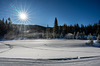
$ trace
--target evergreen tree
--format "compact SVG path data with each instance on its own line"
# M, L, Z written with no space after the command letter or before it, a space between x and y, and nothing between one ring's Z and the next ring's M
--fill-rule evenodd
M3 17L2 22L4 22L4 18Z
M4 37L5 33L6 35L9 30L10 32L9 25L9 24L7 20L4 22L4 17L1 21L0 19L0 38L1 36Z
M80 28L78 24L75 24L74 27L74 32L76 32L76 33L80 31Z
M62 30L62 26L60 24L59 29L58 33L60 39L61 38Z
M5 24L5 31L8 31L8 21L6 19Z
M57 18L55 18L53 30L53 37L56 38L57 38L58 30L58 23Z
M87 27L87 34L91 34L89 33L93 34L92 24L91 26L90 23Z
M10 18L8 18L10 26L12 23L12 22Z
M81 34L84 30L84 26L85 25L81 24Z
M65 23L63 26L63 32L62 30L63 38L67 33L67 25Z
M8 23L7 19L5 22L6 26Z
M8 17L9 24L8 25L8 29L10 30L14 30L11 28L13 28L11 19L9 18Z
M74 33L74 28L71 24L69 27L69 33Z
M47 39L50 38L49 33L50 35L50 30L48 25L47 24L46 33L46 37Z
M59 29L59 36L62 32L62 26L60 24Z
M91 27L93 27L92 31L93 29L93 34L96 34L94 35L98 34L97 27L98 29L97 24L95 24Z
M78 24L76 26L77 32L81 31L80 30L80 28Z

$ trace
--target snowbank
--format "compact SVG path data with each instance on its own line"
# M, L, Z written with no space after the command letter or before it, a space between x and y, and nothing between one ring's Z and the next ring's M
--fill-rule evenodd
M96 40L94 42L94 46L100 47L100 43Z

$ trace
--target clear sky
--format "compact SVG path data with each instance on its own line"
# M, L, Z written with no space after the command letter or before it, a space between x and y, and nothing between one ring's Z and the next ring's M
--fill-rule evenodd
M39 25L46 26L47 24L52 27L53 26L55 17L57 17L58 21L58 24L61 25L66 24L68 25L73 24L71 25L76 24L84 24L84 25L97 23L100 19L100 0L0 0L0 18L1 20L4 16L5 20L7 17L10 17L13 23L19 24L20 22L19 17L18 19L18 14L17 12L21 11L25 11L28 15L27 25L28 24L35 24Z

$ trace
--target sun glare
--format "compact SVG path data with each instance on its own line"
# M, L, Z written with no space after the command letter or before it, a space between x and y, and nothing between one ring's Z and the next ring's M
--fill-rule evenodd
M25 13L19 13L19 16L20 20L27 20L27 14Z
M10 8L11 8L12 16L14 16L15 23L22 24L29 24L31 21L32 16L31 18L32 13L30 9L30 5L27 6L27 5L23 3L24 4L19 4L18 6L18 2L14 3L11 3Z

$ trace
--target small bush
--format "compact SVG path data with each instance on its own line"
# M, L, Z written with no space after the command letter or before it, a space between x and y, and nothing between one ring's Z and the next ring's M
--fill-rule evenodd
M93 42L91 33L90 33L88 38L90 46L91 45L93 45Z
M88 40L92 40L92 36L90 32L88 39Z

